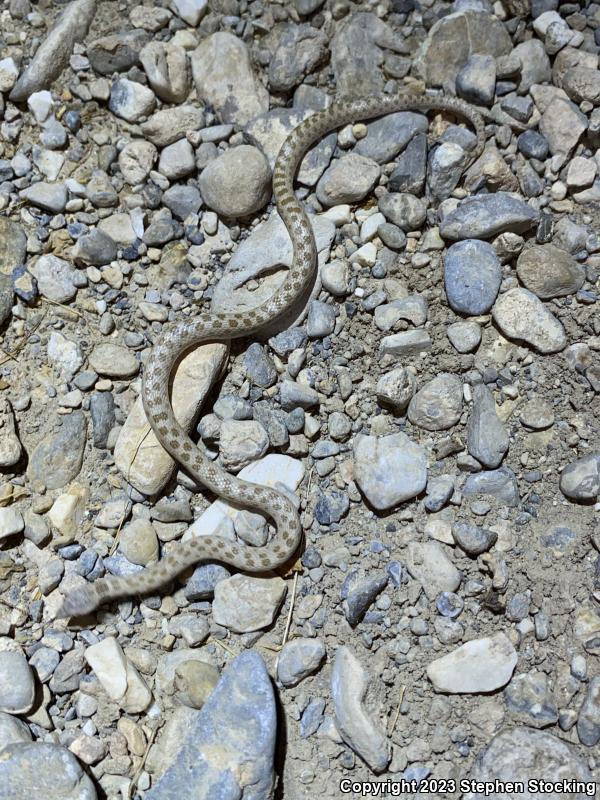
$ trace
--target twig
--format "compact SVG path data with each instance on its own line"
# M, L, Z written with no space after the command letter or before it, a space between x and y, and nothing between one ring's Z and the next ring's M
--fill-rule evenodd
M392 723L392 725L388 735L392 736L394 732L400 713L406 686L401 685L399 695L400 693L399 701L395 717Z
M237 657L237 654L230 648L221 641L221 640L211 637L208 641L208 643L215 643L222 647L227 652L234 657Z
M44 311L28 332L21 343L11 351L0 350L6 357L5 359L0 361L0 366L10 360L18 360L14 357L24 348L28 341L40 325L45 317L46 312Z
M299 572L295 572L289 611L286 624L281 646L283 648L287 640L291 624L295 601L297 585L298 577Z
M152 730L144 753L140 763L129 785L127 792L128 800L131 800L134 791L148 756L149 752L159 728L158 724Z

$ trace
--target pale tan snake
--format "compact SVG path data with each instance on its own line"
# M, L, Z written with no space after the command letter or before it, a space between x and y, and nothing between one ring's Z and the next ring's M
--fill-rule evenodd
M333 102L330 107L311 116L294 129L285 141L274 164L273 191L278 211L290 235L293 246L293 263L282 286L265 304L252 310L227 314L204 313L168 328L154 347L144 371L142 395L147 418L160 443L180 465L198 481L223 499L255 510L271 518L277 531L265 547L254 547L219 536L199 536L178 545L174 551L139 574L127 577L107 576L67 594L59 616L72 616L88 613L104 602L117 597L152 592L200 560L216 560L251 573L267 572L286 562L298 547L302 533L298 511L289 498L279 491L243 481L227 473L205 456L175 419L168 393L169 380L175 363L183 352L204 342L250 336L284 313L305 290L316 269L316 248L313 233L304 209L294 195L293 182L299 163L309 147L331 131L353 122L399 111L435 111L456 113L471 123L478 139L469 160L473 161L481 154L485 141L484 122L479 113L465 102L454 98L402 94Z

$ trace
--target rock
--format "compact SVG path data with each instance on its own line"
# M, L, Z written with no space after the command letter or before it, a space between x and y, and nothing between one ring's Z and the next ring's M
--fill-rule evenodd
M154 113L141 127L143 136L157 147L164 147L185 137L187 132L197 131L204 126L204 113L202 109L191 105L182 105L175 108L163 109Z
M197 26L207 11L208 5L208 0L171 0L170 7L181 19L193 27Z
M495 543L498 537L494 531L478 527L469 523L457 522L452 527L452 535L457 545L470 556L474 557L488 551Z
M132 186L143 182L150 172L157 157L157 151L155 146L150 142L142 140L134 140L126 145L119 154L119 166L125 180Z
M474 54L488 55L496 58L511 53L512 45L507 30L499 20L487 13L477 10L466 11L450 14L436 22L432 27L416 56L414 68L427 85L442 86L452 91L459 72Z
M409 193L415 195L420 195L425 184L427 165L427 136L424 132L414 136L397 159L395 168L389 177L387 186L390 192ZM379 235L389 247L393 246L385 241L385 231L383 235L380 227ZM400 242L404 243L400 236Z
M205 38L191 56L192 72L199 97L214 107L224 123L234 123L242 126L254 117L268 109L269 100L267 91L258 80L252 69L249 51L245 43L232 34L225 32L216 32Z
M147 432L147 422L140 396L133 406L117 440L115 448L115 462L128 481L140 491L148 495L157 494L170 478L174 468L174 461L160 445L154 434ZM212 384L223 368L228 349L224 343L209 343L193 350L183 358L175 371L173 382L172 397L176 417L185 430L190 431L203 400ZM110 359L103 356L101 362L104 369L109 368ZM143 445L138 444L143 437ZM127 361L131 363L129 354Z
M463 493L467 496L481 495L494 497L499 502L510 507L518 506L519 500L519 494L516 479L512 470L506 466L495 470L485 471L469 476L463 487Z
M417 444L413 442L402 432L381 437L360 435L356 437L354 443L354 478L369 502L378 510L387 510L420 494L425 489L427 478L427 462L425 451Z
M468 452L486 468L495 468L499 466L509 446L509 440L508 433L504 425L498 418L493 395L485 385L480 384L473 387L473 406L467 425L467 442Z
M567 94L571 100L578 104L582 102L589 102L597 105L600 100L600 77L598 73L598 69L582 66L574 66L565 71L561 80L561 86Z
M277 726L277 713L271 682L263 661L257 651L246 651L233 660L223 673L218 683L202 708L187 720L179 747L168 762L168 768L146 795L147 800L175 800L188 795L201 800L211 800L218 797L222 800L236 800L243 796L249 800L262 800L270 795L274 784L273 763Z
M384 771L389 763L391 757L390 748L385 733L366 707L364 701L369 683L369 676L348 647L343 646L338 648L334 661L331 674L331 693L333 699L336 725L343 739L376 774Z
M561 323L542 303L534 294L526 289L514 288L499 296L493 308L492 313L494 321L506 337L522 341L529 345L542 354L556 353L564 349L567 344L566 333Z
M134 354L127 348L112 342L102 342L94 346L89 358L89 364L97 374L117 378L123 378L130 377L137 374L139 370L139 364Z
M220 460L227 471L235 473L250 463L264 456L269 446L269 440L266 432L260 423L253 420L244 421L243 420L224 420L221 426L219 445Z
M403 413L407 407L413 396L416 388L416 381L413 373L402 367L392 370L381 377L377 383L376 392L377 398L379 403L390 406L397 413Z
M31 710L34 704L35 696L35 688L34 675L25 657L21 652L10 650L2 650L0 654L0 711L12 714L25 714ZM1 511L10 511L11 509L6 508Z
M421 584L426 595L429 600L434 600L440 592L453 592L457 590L461 581L461 575L448 557L444 548L437 541L424 542L410 542L408 546L407 561L407 568L411 575Z
M245 217L259 210L269 201L271 193L271 171L266 158L257 148L249 145L242 145L228 150L207 165L200 175L199 186L203 199L207 206L226 218Z
M441 373L423 386L411 399L408 409L408 418L413 424L430 431L444 430L454 426L460 418L462 411L463 394L462 383L458 377L449 373Z
M97 6L94 0L74 0L68 4L36 51L33 59L17 81L9 95L10 100L15 103L23 102L33 93L49 87L66 66L75 43L84 40L94 16Z
M320 639L311 639L299 637L285 644L279 655L277 663L277 679L286 687L296 686L309 675L317 671L325 657L325 646Z
M31 742L31 734L28 727L23 721L4 712L0 712L0 753L7 745L26 742Z
M15 268L23 264L26 258L27 238L21 225L16 222L5 217L0 217L0 274L10 276Z
M596 452L577 459L566 466L561 473L560 482L560 488L563 494L570 499L579 502L592 501L596 499L600 493L600 457Z
M324 33L308 24L292 24L285 28L281 35L277 46L269 65L269 83L272 90L276 92L288 92L301 82L305 76L311 73L328 58L328 40Z
M502 687L510 680L518 660L516 651L508 638L502 632L489 637L472 640L429 664L427 674L436 691L454 694L475 694L493 691Z
M477 350L481 341L481 327L475 322L465 321L463 322L458 322L448 326L446 333L453 347L460 353L469 353Z
M108 106L110 111L117 116L131 123L140 122L142 117L146 117L152 113L157 102L153 91L144 85L121 77L112 84Z
M10 467L16 464L20 459L22 452L22 447L16 432L15 420L11 405L7 399L0 399L0 429L2 432L0 436L0 467Z
M535 84L542 84L551 81L551 72L550 61L544 47L543 43L536 39L533 39L519 44L513 49L512 55L517 57L521 63L521 78L518 88L519 94L524 95Z
M431 349L432 342L427 331L421 330L408 331L390 335L381 339L380 349L382 354L386 354L408 358L425 352Z
M380 176L381 170L378 164L371 159L356 154L350 153L334 161L321 177L317 185L316 193L319 200L324 206L335 206L341 204L358 202L371 192Z
M550 299L576 293L583 285L585 278L585 270L569 253L551 244L533 245L523 250L517 261L517 275L526 288L541 299Z
M87 56L94 71L103 75L109 76L116 72L123 72L128 70L139 63L140 51L149 40L148 33L140 29L132 30L99 38L88 44L86 50Z
M135 714L142 712L148 707L152 699L152 695L145 682L134 665L127 659L120 645L114 637L108 636L85 650L85 658L104 689L112 700L128 713Z
M525 791L518 794L524 800L533 800L540 796L540 792L528 790L530 780L540 782L539 764L544 764L544 781L591 781L592 777L583 758L576 753L575 749L551 734L525 727L518 727L502 731L494 737L478 756L468 777L472 780L486 782L504 781L508 775L510 780L523 782ZM564 800L583 800L585 794L581 792L562 791L559 793L551 792L548 796L556 800L560 797ZM494 800L511 800L515 793L501 790L493 792ZM464 794L465 800L484 800L484 792L468 792Z
M543 135L547 142L552 155L561 154L568 157L589 125L587 118L575 105L560 97L556 97L544 112L539 123L539 132Z
M148 78L151 87L157 96L166 103L178 104L185 102L190 90L190 78L186 51L181 47L170 42L166 43L155 41L151 41L143 47L140 53L140 60Z
M456 90L458 95L468 102L478 105L491 106L495 97L496 75L496 62L494 57L490 55L474 53L461 68L456 77Z
M367 135L358 142L354 149L355 153L375 161L380 164L389 162L411 145L419 134L426 134L428 130L427 118L421 114L410 112L396 112L370 122L367 126ZM400 168L396 167L390 178L390 182ZM403 189L390 186L393 191L403 191Z
M514 677L504 691L504 698L508 709L517 720L534 728L541 728L555 724L558 720L558 709L547 679L546 675L533 669L531 672L518 675Z
M42 182L38 182L20 191L19 195L28 203L51 213L56 214L61 214L65 209L68 195L66 187L61 184L54 184Z
M497 192L493 194L485 194L473 197L461 203L458 207L443 218L439 230L441 236L452 241L475 238L480 239L487 239L504 232L523 233L530 229L538 220L540 214L532 206L504 192Z
M162 150L159 161L158 168L159 172L172 182L179 180L195 172L196 168L194 151L191 144L185 139L180 139Z
M426 207L423 201L411 194L390 192L379 198L378 205L381 212L383 213L387 220L405 232L417 230L421 227L426 217Z
M456 243L449 247L444 257L444 278L446 294L450 307L459 314L480 315L489 311L497 297L502 277L501 264L494 248L486 242L471 239L467 239Z
M91 266L102 266L108 264L117 258L117 246L110 236L104 233L99 228L93 228L90 232L79 237L72 251L72 258L78 265ZM44 258L61 261L54 256L42 256L40 260ZM69 276L72 277L73 272L69 265L63 262L69 271Z
M24 521L20 511L18 509L10 507L2 507L0 510L0 540L10 537L24 530Z
M75 756L65 748L57 744L41 742L17 742L5 747L0 757L0 800L27 800L39 794L45 800L97 800L97 795L93 784Z
M35 448L31 456L27 471L29 479L44 485L49 489L59 489L65 486L79 474L81 468L86 440L86 420L82 412L76 411L62 418L62 424L56 433L46 436Z
M388 584L388 573L379 573L374 575L370 575L366 577L359 577L351 582L342 605L345 617L351 626L355 626L361 621L376 598Z
M310 303L307 321L307 333L310 338L322 338L333 333L338 310L333 306L321 301L314 300Z
M13 88L18 76L18 69L12 57L8 57L0 60L0 92L5 93L9 92Z
M237 633L245 633L262 629L268 627L273 621L285 596L287 589L285 582L280 577L272 578L252 577L247 575L237 574L218 583L215 587L215 594L212 608L214 621Z
M581 742L588 747L594 747L600 740L600 677L596 676L590 681L584 701L579 711L577 722L577 733Z
M134 564L146 566L150 563L158 560L159 552L159 544L155 529L150 521L142 518L132 520L122 531L119 541L119 549L128 560Z
M174 217L183 221L191 214L196 214L202 206L202 199L197 187L177 184L168 189L162 196L162 201L165 206L170 209Z

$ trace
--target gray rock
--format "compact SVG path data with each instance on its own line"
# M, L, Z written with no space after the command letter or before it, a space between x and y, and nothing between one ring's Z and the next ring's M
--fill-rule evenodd
M195 172L196 168L195 155L192 146L187 139L183 138L169 145L162 150L159 158L158 171L172 182L179 180Z
M229 664L203 707L190 721L186 737L171 764L155 785L146 794L147 800L178 800L185 795L192 795L199 800L238 800L243 796L249 800L263 800L270 795L274 783L273 762L277 725L277 714L271 682L263 661L257 651L244 652Z
M453 347L460 353L469 353L475 351L479 346L482 337L481 328L478 323L469 321L455 323L449 325L446 332Z
M91 65L95 72L108 76L116 72L123 72L138 64L141 49L146 45L150 38L148 33L142 29L135 29L125 32L102 37L93 41L87 45L86 53Z
M425 184L427 165L427 134L419 133L412 138L396 161L396 165L388 180L387 186L390 192L409 193L415 195L421 195Z
M110 111L117 116L131 123L140 122L141 118L150 115L155 108L156 98L152 90L141 84L121 77L112 84L108 106Z
M426 207L424 202L419 198L411 194L390 192L379 198L378 205L381 212L383 213L387 220L395 225L405 232L410 231L418 230L426 219Z
M234 218L246 216L259 210L269 201L271 192L271 171L266 158L258 149L249 145L242 145L226 151L220 156L209 163L202 172L199 181L199 186L203 199L207 206L222 216Z
M449 246L444 259L444 278L446 294L450 307L459 314L480 315L489 311L497 297L502 278L501 264L494 248L486 242L470 239L466 239Z
M533 245L523 250L517 261L517 274L523 285L541 299L550 299L576 293L583 285L585 278L585 270L569 253L551 244Z
M449 141L441 143L431 151L429 159L428 178L428 183L432 196L438 200L446 199L450 196L458 184L467 162L466 154L463 145Z
M447 550L443 548L441 544L435 541L422 542L409 542L406 562L408 571L412 577L420 583L428 599L433 601L440 592L455 592L461 584L461 576L447 554Z
M455 241L472 238L487 239L504 232L523 233L529 230L539 220L539 212L523 201L503 192L476 196L461 203L456 209L445 216L440 225L440 235L445 239Z
M59 303L65 303L74 298L77 293L77 289L74 279L77 272L70 263L53 255L41 255L30 268L30 271L36 279L39 291L44 297Z
M390 406L396 413L401 413L406 409L414 394L416 387L416 381L413 373L402 367L390 371L382 376L377 383L376 392L377 398L379 403Z
M61 184L54 184L42 182L38 182L20 191L19 196L29 203L46 211L56 214L62 213L65 209L68 196L66 187Z
M358 202L371 192L380 176L381 170L378 164L373 160L357 154L351 153L335 160L329 168L322 175L317 185L316 192L319 202L328 207L341 204Z
M79 237L72 252L72 256L76 263L80 265L85 265L102 266L108 264L117 257L117 247L114 241L106 234L96 228Z
M463 494L467 496L491 496L504 505L513 507L519 504L519 493L516 478L512 470L506 466L495 470L485 471L469 476L463 487Z
M92 782L75 756L68 749L56 744L37 742L20 742L5 746L0 759L0 800L28 800L38 794L46 800L97 800L97 795Z
M347 493L339 491L335 489L327 492L321 492L314 509L315 517L319 524L327 526L333 523L338 523L348 512L350 503Z
M534 728L542 728L555 724L558 720L558 707L548 684L547 676L540 672L534 670L528 673L521 674L514 677L504 691L504 697L506 704L512 715L520 722Z
M367 135L359 141L355 147L354 152L371 159L380 164L387 163L408 147L418 134L426 134L428 130L428 123L426 118L421 114L410 112L398 112L383 117L367 124Z
M496 59L490 55L473 53L458 73L456 79L456 89L458 96L472 104L490 106L494 100L496 80Z
M162 196L162 201L165 206L170 209L174 217L183 221L191 214L196 214L202 206L202 199L200 193L196 187L178 184L169 188Z
M310 303L307 321L307 333L310 338L322 338L329 335L334 331L337 314L337 310L335 306L329 304L318 300L314 300Z
M492 691L506 685L510 680L518 660L517 654L510 640L502 633L497 633L492 636L479 639L472 639L463 645L429 664L427 674L436 691L452 694L477 694Z
M207 0L171 0L170 7L180 18L191 26L196 27L205 14L208 8L208 4Z
M317 392L313 389L307 386L288 380L284 380L280 386L280 400L281 406L284 410L291 411L298 407L308 409L318 405L319 400Z
M159 98L167 103L178 104L185 101L190 91L190 78L187 54L184 48L170 42L149 41L140 52L140 60L148 78L151 87Z
M299 637L285 644L279 655L277 665L277 678L286 687L295 686L318 669L325 657L326 652L324 643L319 639L312 639Z
M389 577L387 573L379 572L377 574L359 578L352 582L342 605L345 617L351 626L355 626L362 620L369 608L376 598L383 590L387 585Z
M499 732L478 756L468 777L475 781L504 781L508 775L511 781L523 782L526 791L518 793L523 800L534 800L539 797L541 793L527 789L530 780L540 781L540 764L544 765L544 780L553 781L570 780L592 782L592 776L585 762L570 745L551 734L525 727L517 727ZM567 800L585 800L585 792L567 791L555 795ZM495 800L512 800L514 792L498 791L493 794ZM484 792L466 792L463 800L484 800Z
M182 105L175 108L163 109L154 113L141 127L144 137L157 147L164 147L184 137L187 132L197 131L204 126L204 113L202 109L191 105Z
M0 217L0 273L9 276L15 268L23 264L26 258L27 238L20 224L5 217Z
M193 602L199 600L212 599L215 587L220 581L230 577L230 572L221 564L213 563L215 564L203 564L196 568L186 584L184 590L185 595L187 599Z
M597 745L600 740L600 676L596 676L590 681L584 701L579 711L577 722L577 733L581 742L588 747L593 747Z
M561 97L556 97L544 112L539 123L539 131L547 141L552 155L561 154L569 156L588 126L588 119L573 103Z
M414 396L410 402L408 409L409 420L414 424L426 430L432 431L448 429L457 423L460 418L462 411L463 396L462 383L458 377L449 373L441 373L422 387Z
M28 467L28 476L31 481L36 481L50 489L57 489L62 488L77 476L81 468L86 440L86 420L82 412L75 411L70 414L62 417L62 423L56 432L47 436L37 445L32 454Z
M360 435L356 437L354 443L354 474L356 482L370 503L378 510L387 510L421 493L426 486L427 478L427 459L424 450L417 444L413 442L403 432L380 437Z
M369 676L348 647L343 646L338 649L335 657L331 674L331 692L334 704L336 725L343 739L367 764L374 773L382 773L389 763L391 757L390 748L385 733L363 703L369 684Z
M109 434L115 423L115 404L113 395L109 392L94 392L90 399L90 411L92 420L93 432L93 443L95 447L102 449L106 448L108 440Z
M593 453L577 459L566 466L561 473L560 482L560 488L563 494L570 499L579 502L591 501L596 500L600 491L600 455Z
M494 397L488 388L483 383L473 387L473 406L467 425L467 442L468 452L485 467L493 469L499 466L509 446L509 439L507 430L503 423L498 419Z
M494 321L507 338L522 341L529 345L542 354L547 354L559 352L564 349L567 344L567 338L563 325L531 291L519 288L514 288L500 295L493 308L492 313Z
M48 88L66 66L73 49L74 44L84 39L94 16L97 6L95 0L74 0L69 3L36 51L34 57L14 86L9 96L12 102L24 102L32 94L40 90Z
M443 475L435 477L430 477L427 484L427 495L424 502L425 509L431 513L439 511L448 503L454 492L455 488L455 482L453 476L449 475Z
M382 354L386 354L408 358L428 351L432 346L432 342L426 330L415 330L413 331L407 331L385 337L381 340L380 349Z
M498 538L497 533L465 522L457 522L452 527L452 535L456 543L468 554L472 556L476 556L487 551L494 545Z
M0 753L7 745L31 741L31 734L28 727L23 721L4 712L0 712Z
M292 24L284 29L269 65L269 83L272 90L278 92L288 92L301 82L305 76L311 73L328 58L328 39L324 33L308 24Z
M206 37L191 55L192 73L199 97L214 107L224 123L246 124L249 120L268 109L269 101L268 93L254 73L247 45L233 34L226 32L216 32Z
M0 711L13 714L24 714L30 711L33 706L35 697L35 685L33 673L25 657L21 652L9 650L0 651Z

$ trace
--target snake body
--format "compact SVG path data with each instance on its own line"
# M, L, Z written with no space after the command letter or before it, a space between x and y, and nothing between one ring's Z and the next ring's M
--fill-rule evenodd
M468 120L476 133L477 141L470 158L471 163L481 154L486 139L483 118L473 107L456 98L401 94L377 96L361 99L335 101L326 109L310 116L293 130L281 147L273 171L273 192L278 211L292 240L293 262L285 281L276 293L260 307L238 313L204 313L166 329L153 349L144 371L142 395L146 416L160 443L179 464L198 481L223 499L239 506L251 508L270 517L277 531L266 546L257 548L216 535L199 536L178 545L173 552L137 575L125 577L107 576L74 590L67 595L59 616L73 616L88 613L107 601L117 597L151 592L159 588L185 569L202 560L216 560L251 573L267 572L286 562L299 546L302 533L298 511L290 499L280 491L243 481L227 473L205 456L175 419L169 396L169 383L175 362L187 349L205 342L250 336L284 313L299 297L313 276L317 260L316 244L306 212L294 194L293 184L296 171L308 148L333 130L353 122L400 111L449 112Z

